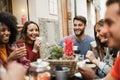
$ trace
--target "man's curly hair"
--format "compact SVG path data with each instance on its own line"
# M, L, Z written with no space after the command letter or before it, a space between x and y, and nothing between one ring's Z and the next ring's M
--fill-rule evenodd
M16 17L11 14L7 12L0 12L0 21L1 25L5 25L9 28L11 33L10 38L8 44L13 44L11 43L15 42L18 32L17 31L17 21Z

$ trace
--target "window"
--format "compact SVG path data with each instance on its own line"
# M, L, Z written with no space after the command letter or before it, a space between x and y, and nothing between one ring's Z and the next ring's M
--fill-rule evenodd
M49 0L49 8L50 14L57 15L58 14L57 7L57 0Z

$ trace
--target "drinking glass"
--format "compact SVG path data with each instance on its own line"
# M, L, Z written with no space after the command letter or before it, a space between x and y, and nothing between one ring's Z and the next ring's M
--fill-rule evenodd
M79 54L80 52L80 51L78 46L73 46L73 49L75 54Z
M22 62L22 63L27 71L28 67L29 69L30 60L28 60L25 56L18 59L20 60L18 61ZM25 43L23 42L18 42L16 45L16 47L20 48L21 47L25 47Z
M97 46L96 41L92 41L91 43L90 41L90 45L94 48Z
M81 53L78 57L79 62L80 61L83 61L84 59L84 55L82 54Z
M19 43L18 44L17 42L16 47L20 48L21 47L25 47L25 43L23 42Z

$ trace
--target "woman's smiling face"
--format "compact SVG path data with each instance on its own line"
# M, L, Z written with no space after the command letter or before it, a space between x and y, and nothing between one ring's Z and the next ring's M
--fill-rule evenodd
M27 40L31 41L35 41L36 37L40 36L39 35L39 30L38 26L32 23L30 24L29 24L27 28L27 32L26 37L27 35Z
M103 26L98 25L97 24L95 28L96 36L100 41L102 43L106 42L107 40L105 36L102 32L102 29L104 29Z
M4 24L0 24L0 44L5 44L9 42L10 37L11 33L9 28L5 25Z

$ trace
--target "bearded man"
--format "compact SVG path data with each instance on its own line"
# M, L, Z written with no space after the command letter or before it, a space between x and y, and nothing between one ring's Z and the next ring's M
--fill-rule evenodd
M77 50L76 52L75 50L75 53L83 55L87 55L86 54L88 50L92 50L92 48L90 44L90 42L95 41L93 40L95 39L90 36L86 34L85 33L85 29L87 25L86 26L87 21L85 17L81 16L75 16L73 20L73 27L74 35L67 36L63 38L63 39L59 41L58 45L63 47L63 42L64 44L65 39L72 38L74 42L74 46L76 46Z

